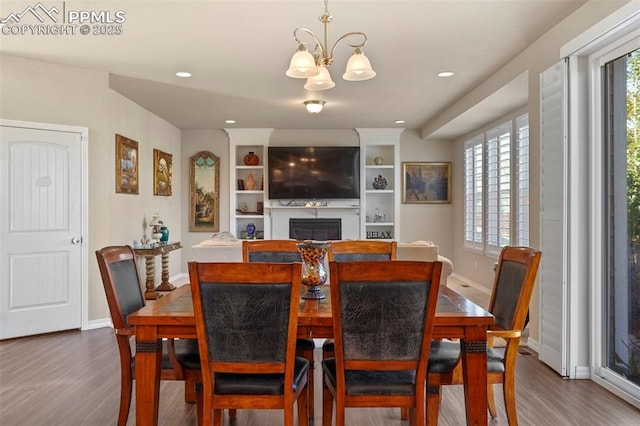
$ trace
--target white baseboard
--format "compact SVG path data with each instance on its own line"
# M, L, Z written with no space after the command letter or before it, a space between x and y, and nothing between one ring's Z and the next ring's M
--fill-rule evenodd
M575 371L575 375L574 379L584 380L585 379L591 379L592 377L591 372L591 368L587 366L576 366Z
M456 273L451 273L451 277L464 283L477 290L489 295L491 294L491 289L489 289L467 278Z
M85 327L83 327L83 330L90 330L102 328L107 327L113 327L112 322L110 318L103 318L105 319L91 320L89 321Z
M528 339L527 337L527 346L533 350L537 353L539 353L540 346L539 342L529 337Z

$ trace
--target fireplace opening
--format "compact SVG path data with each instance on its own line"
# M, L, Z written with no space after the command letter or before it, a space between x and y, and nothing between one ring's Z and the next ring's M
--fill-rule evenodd
M299 240L315 240L319 241L336 240L341 240L341 218L335 218L328 219L324 218L302 219L294 218L289 218L289 238Z

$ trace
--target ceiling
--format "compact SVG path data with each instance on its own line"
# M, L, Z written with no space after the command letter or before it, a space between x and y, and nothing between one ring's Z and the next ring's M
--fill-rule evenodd
M378 0L332 0L328 8L334 18L329 27L329 45L345 32L360 31L368 35L368 43L364 49L378 75L373 80L349 83L341 78L351 49L343 42L335 50L335 63L329 68L336 85L333 89L313 92L303 89L305 80L286 77L284 73L297 46L293 38L293 29L306 26L322 39L322 25L317 18L325 11L322 0L194 1L43 1L44 6L65 8L66 12L79 10L125 12L121 35L75 35L64 36L0 35L0 53L107 72L111 88L182 129L238 127L242 128L325 129L393 127L421 128L499 69L543 34L583 4L585 0ZM527 78L519 78L499 92L491 102L486 101L437 136L450 137L464 133L466 126L497 117L499 111L523 105L527 98ZM0 19L22 11L35 1L1 1ZM305 112L303 100L318 99L326 101L325 109L318 115ZM178 71L192 72L192 78L180 79L174 75ZM454 71L455 76L447 78L436 77L439 71ZM33 17L24 15L22 23L33 21ZM237 124L225 124L226 119L235 119ZM405 124L393 124L398 119L406 120Z

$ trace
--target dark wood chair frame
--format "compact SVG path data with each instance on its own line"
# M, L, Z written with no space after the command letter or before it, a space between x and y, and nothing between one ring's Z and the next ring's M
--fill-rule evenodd
M131 246L109 246L96 251L96 255L118 346L121 368L121 389L118 425L122 426L126 425L130 409L132 390L132 382L135 377L135 358L133 354L132 339L135 335L135 327L130 326L127 322L127 315L135 310L142 308L145 304L136 256ZM176 346L173 339L168 339L162 355L163 359L160 380L185 380L185 402L196 402L196 384L200 382L200 371L197 351L182 353L189 361L187 367L180 359L176 352ZM116 286L116 278L112 272L112 266L119 262L131 262L136 278L127 289L132 300L128 301L128 306L122 306L124 294L119 295Z
M515 393L515 382L516 364L521 336L525 325L531 296L536 280L537 272L541 257L541 252L528 247L519 247L507 246L502 249L497 266L488 310L496 317L495 324L487 330L489 351L488 356L488 398L487 405L492 419L497 417L493 388L494 384L503 383L504 403L509 426L518 426ZM437 424L441 397L441 385L462 384L462 366L459 361L452 370L447 372L429 372L427 379L427 424ZM491 348L493 338L502 338L507 342L503 352ZM449 353L456 353L450 348L458 342L441 342L443 347L447 347Z
M323 360L324 379L323 394L323 426L330 426L332 422L333 401L336 400L336 426L343 426L345 418L344 413L346 407L399 407L408 408L410 425L423 425L425 418L425 382L437 302L442 264L438 262L394 261L330 262L330 271L332 282L330 287L335 346L335 388L328 377L326 367L334 360L330 359ZM347 311L351 308L341 298L341 286L355 283L362 285L386 282L391 283L401 289L402 282L425 282L425 287L429 285L424 313L419 354L416 358L407 357L395 359L346 359L344 351L342 312ZM394 393L388 389L383 394L377 390L371 393L366 392L350 394L346 393L346 381L345 370L366 370L374 372L386 372L402 370L415 370L415 375L412 393ZM371 330L371 334L375 335L375 330Z
M330 249L328 253L328 261L337 261L382 260L396 260L397 252L397 241L365 240L341 240L339 241L330 241Z
M202 414L203 424L209 425L213 416L214 426L222 425L222 410L227 409L233 410L242 409L271 409L282 408L284 412L284 426L293 426L294 413L293 406L297 400L299 425L308 426L308 386L306 373L301 376L299 386L294 389L294 369L298 313L300 300L301 274L301 263L254 263L238 269L238 263L208 263L188 262L189 273L202 370L203 386L203 410ZM263 284L267 286L276 283L290 283L289 313L287 329L286 357L280 362L212 361L209 351L208 332L203 314L201 286L225 284L243 285L248 284ZM216 394L215 376L216 373L241 374L282 374L284 378L283 394Z
M288 261L293 261L302 262L297 246L300 241L290 239L288 240L242 240L242 256L243 262L282 262L284 257ZM314 355L315 344L313 339L304 339L298 338L296 354L310 361L311 365L308 376L309 400L308 399L310 421L314 418L315 407L313 394L314 390L314 372L315 368ZM257 259L252 259L255 255Z

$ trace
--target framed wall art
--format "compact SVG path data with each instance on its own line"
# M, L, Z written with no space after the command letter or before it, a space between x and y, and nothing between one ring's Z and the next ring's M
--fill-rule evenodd
M154 149L154 195L167 196L172 196L172 154L166 153L158 149Z
M219 188L220 160L212 152L202 151L191 157L190 180L190 232L215 232L219 231Z
M115 165L116 187L116 193L138 194L139 190L138 153L138 142L118 134L116 134L116 152Z
M406 204L421 204L444 203L451 203L451 162L402 162L402 169L403 174L402 181L402 202Z

